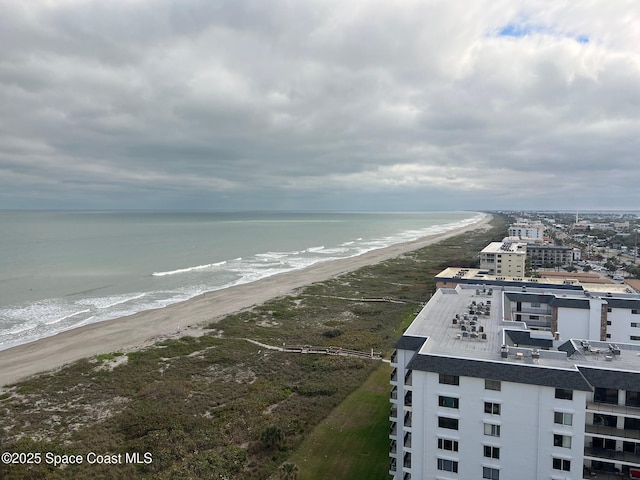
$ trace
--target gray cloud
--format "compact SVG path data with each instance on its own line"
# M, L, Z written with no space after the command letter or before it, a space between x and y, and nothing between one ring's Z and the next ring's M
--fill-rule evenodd
M633 0L598 3L523 1L434 2L330 1L210 1L14 2L0 0L0 106L0 207L9 208L401 208L639 208L637 155L640 145L640 31L640 9Z

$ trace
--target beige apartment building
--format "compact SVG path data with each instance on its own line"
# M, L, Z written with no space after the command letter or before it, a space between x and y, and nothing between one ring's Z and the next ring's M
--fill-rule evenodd
M525 274L525 265L527 249L526 243L518 242L502 241L504 242L492 242L480 252L480 269L485 270L492 275L510 277L523 277Z

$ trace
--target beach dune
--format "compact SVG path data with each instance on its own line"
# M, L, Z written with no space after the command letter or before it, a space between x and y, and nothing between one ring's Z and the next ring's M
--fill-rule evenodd
M145 311L121 318L84 326L26 344L0 351L0 386L10 384L38 373L57 368L69 363L98 354L137 349L150 345L161 339L189 334L196 334L200 331L198 327L210 323L227 315L265 302L270 299L287 294L305 285L320 281L415 250L467 231L485 227L492 218L488 214L479 222L440 234L426 237L410 242L393 245L354 257L320 263L303 269L280 274L253 282L204 294L194 298L159 309Z

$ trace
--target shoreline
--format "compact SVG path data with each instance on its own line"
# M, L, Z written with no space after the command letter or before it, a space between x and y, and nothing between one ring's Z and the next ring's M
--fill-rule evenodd
M491 214L486 214L480 221L442 233L424 237L410 242L400 243L352 257L319 263L303 269L283 273L248 283L210 292L163 308L143 311L128 316L75 328L55 335L0 351L0 387L11 384L36 374L55 369L78 360L100 354L141 349L163 339L203 333L202 326L216 321L227 315L259 305L270 299L288 294L306 285L318 282L419 249L451 237L486 226L492 219Z

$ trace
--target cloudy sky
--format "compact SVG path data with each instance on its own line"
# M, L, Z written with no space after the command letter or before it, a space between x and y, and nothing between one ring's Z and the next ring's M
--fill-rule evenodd
M640 209L640 2L636 0L421 0L95 0L0 0L0 208L428 210L436 209Z

